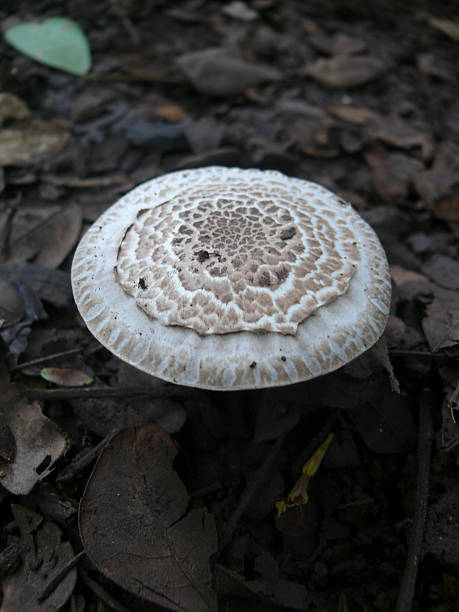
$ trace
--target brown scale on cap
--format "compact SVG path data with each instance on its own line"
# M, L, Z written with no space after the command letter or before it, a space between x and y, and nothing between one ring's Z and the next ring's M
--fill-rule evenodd
M190 328L203 335L250 331L260 332L273 331L285 334L295 334L298 324L312 314L316 309L344 293L360 259L355 236L344 215L339 219L339 211L323 214L324 204L321 200L307 202L301 199L293 200L290 194L280 188L268 190L260 184L250 185L238 182L233 185L222 183L209 186L187 189L159 206L141 209L125 235L119 249L116 270L119 283L149 317L160 319L165 324Z

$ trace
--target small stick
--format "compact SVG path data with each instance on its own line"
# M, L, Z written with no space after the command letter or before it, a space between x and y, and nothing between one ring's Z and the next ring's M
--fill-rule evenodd
M16 365L9 368L9 373L25 369L29 367L39 365L49 361L57 359L79 353L84 349L81 348L74 349L70 349L66 351L61 352L48 355L25 362Z
M37 599L39 603L46 599L56 588L66 576L79 562L86 554L85 551L82 551L68 561L59 571L48 583L39 595Z
M258 491L278 454L286 436L285 432L276 439L262 466L258 470L253 481L246 487L235 510L229 520L222 536L217 555L219 556L230 541L240 519L246 509Z
M122 397L144 395L150 396L154 399L158 399L166 397L170 398L172 394L176 397L181 397L181 395L176 393L174 394L166 392L159 393L157 389L151 389L147 387L125 387L117 388L107 387L81 388L52 389L28 388L22 388L22 394L29 399L40 400L60 400L90 398L113 397Z
M424 391L420 397L420 407L418 431L418 451L417 455L418 465L415 501L415 510L407 557L401 583L395 611L400 612L411 612L413 608L413 600L422 545L425 521L427 512L429 488L431 451L433 432L431 409L432 395L429 391Z
M102 439L98 444L91 448L76 460L65 468L57 475L56 482L62 482L70 480L76 476L95 460L99 454L111 440L113 434L110 434Z

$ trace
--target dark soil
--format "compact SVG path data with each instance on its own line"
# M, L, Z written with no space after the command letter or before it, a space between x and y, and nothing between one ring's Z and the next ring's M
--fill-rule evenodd
M396 2L248 0L227 13L228 4L209 0L170 2L158 0L6 2L0 6L2 31L20 22L60 15L76 20L88 37L94 61L87 77L74 76L30 60L1 40L0 91L16 96L8 110L0 100L0 245L1 393L5 399L0 416L0 510L0 567L4 577L2 610L187 610L233 611L286 610L357 612L442 612L459 609L459 431L457 421L459 370L459 185L458 12L454 2ZM393 276L393 309L382 343L338 372L305 383L276 389L226 394L178 387L143 375L114 357L90 336L72 300L69 279L72 256L81 233L111 204L140 182L172 170L211 165L270 168L323 184L351 202L377 232L387 252ZM334 438L304 494L281 515L276 509L301 476L302 468L331 432ZM230 70L220 55L194 56L193 51L219 47L237 60ZM70 558L84 550L73 568L63 571ZM176 522L185 512L188 524L182 533ZM22 99L31 114L18 110ZM58 575L48 594L42 591ZM170 436L150 424L159 423Z

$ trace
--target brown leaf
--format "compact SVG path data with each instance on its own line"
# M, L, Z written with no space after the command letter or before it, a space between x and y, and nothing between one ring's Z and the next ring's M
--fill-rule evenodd
M423 129L418 129L407 124L395 117L374 115L368 122L367 132L372 138L376 138L388 144L404 149L409 149L417 146L421 147L422 159L430 159L433 152L433 143L431 135L428 133L427 128Z
M356 87L364 84L380 76L385 68L384 62L372 56L361 56L355 57L346 55L342 55L328 59L320 59L308 65L305 74L328 86L337 88Z
M0 129L0 166L15 165L26 165L35 164L45 158L60 152L67 144L70 138L70 134L67 127L61 121L56 121L46 124L36 120L33 120L26 126L14 129Z
M12 462L14 460L16 452L16 445L15 440L10 428L7 423L5 417L3 409L0 409L0 458L8 462Z
M22 319L24 312L24 304L20 295L14 285L1 275L0 277L0 321L3 321L3 327L5 327L16 323ZM0 327L2 327L2 323L0 323Z
M459 223L459 193L453 193L450 197L446 197L441 199L435 203L433 214L437 218L450 223Z
M459 342L459 298L457 292L448 292L450 299L445 296L442 298L436 297L426 308L426 315L422 321L422 327L428 342L431 351L434 352L457 345Z
M367 153L365 157L372 171L373 179L376 189L381 198L387 201L392 201L395 199L402 199L406 197L416 175L424 169L423 163L419 160L401 153L392 153L388 154L376 151Z
M262 578L247 580L237 572L221 565L217 565L216 570L216 578L217 588L220 594L235 598L236 600L243 599L255 600L255 606L247 609L254 610L271 610L270 605L273 604L278 608L288 608L298 610L307 610L309 606L306 588L302 585L288 580L278 578L269 580Z
M30 112L25 102L13 94L7 93L0 93L0 126L4 123L5 119L25 119L30 116Z
M442 287L454 291L459 290L459 263L451 258L440 254L435 254L426 262L422 268L423 272L436 283Z
M43 415L38 402L29 403L19 395L15 385L10 382L5 366L1 364L0 369L0 392L3 400L5 421L15 439L16 451L14 461L2 466L2 473L1 484L12 493L16 495L25 495L29 493L37 482L46 477L51 471L53 463L61 456L66 447L65 439L55 424Z
M50 268L57 268L74 247L79 237L82 223L82 214L79 206L74 203L63 207L56 206L28 207L21 208L16 215L13 222L9 246L9 260L13 262L24 262L33 259L35 264Z
M56 270L33 264L10 263L0 263L0 274L8 275L9 277L20 278L37 294L39 298L58 306L67 306L73 304L73 297L70 284L70 278L69 273L60 270Z
M29 612L51 612L61 609L69 598L75 586L76 580L76 568L70 570L62 579L51 593L43 601L39 601L39 596L48 584L74 556L70 543L61 541L62 533L56 525L29 509L18 505L12 505L14 517L21 533L20 549L23 562L18 570L11 575L3 578L3 593L2 612L18 612L23 610Z
M178 58L177 62L194 87L200 92L212 96L228 96L242 94L245 90L265 82L279 81L282 76L280 72L268 66L248 62L241 58L230 54L224 48L211 48L185 54Z
M329 113L344 121L358 125L364 125L371 119L377 116L375 112L363 107L357 107L346 104L333 104L327 108Z
M216 533L213 518L202 509L187 510L189 498L187 491L172 466L177 450L175 443L159 425L144 425L123 431L116 435L103 451L90 478L80 506L80 533L87 553L99 570L127 590L148 601L156 603L172 610L194 612L214 611L217 607L215 595L210 586L209 556L216 550Z
M155 114L169 122L181 122L186 120L187 114L181 106L168 104L164 104L158 105L154 108Z
M63 386L82 386L91 384L94 380L85 373L79 370L71 369L64 369L53 367L50 367L41 369L41 376L48 381Z

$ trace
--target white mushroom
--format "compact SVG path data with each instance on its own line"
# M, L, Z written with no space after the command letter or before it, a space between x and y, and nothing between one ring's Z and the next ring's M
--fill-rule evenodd
M72 266L72 285L78 309L92 334L115 355L149 374L179 384L218 390L233 390L277 386L300 382L333 371L367 350L380 337L388 317L390 301L390 279L385 253L373 230L349 204L318 184L285 176L279 172L237 168L209 167L170 173L138 186L105 212L88 231L78 246Z

